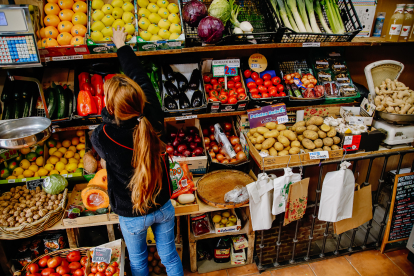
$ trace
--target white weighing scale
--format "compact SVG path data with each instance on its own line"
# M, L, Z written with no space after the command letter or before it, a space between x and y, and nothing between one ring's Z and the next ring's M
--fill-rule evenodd
M382 142L388 145L393 145L408 144L414 142L414 126L412 125L394 125L386 122L382 120L378 121L379 120L374 120L373 127L386 131L386 139Z
M0 67L9 68L14 68L29 67L42 66L40 60L34 29L32 24L28 5L24 6L10 5L0 5Z

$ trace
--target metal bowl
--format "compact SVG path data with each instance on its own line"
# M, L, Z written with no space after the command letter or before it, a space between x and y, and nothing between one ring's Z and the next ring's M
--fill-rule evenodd
M17 149L26 148L42 142L49 138L51 134L51 120L47 118L43 117L27 117L23 118L14 120L10 120L0 124L0 148Z
M410 115L404 114L397 114L384 112L380 111L376 111L377 117L382 119L389 123L394 124L398 124L405 125L414 123L414 114L408 114Z

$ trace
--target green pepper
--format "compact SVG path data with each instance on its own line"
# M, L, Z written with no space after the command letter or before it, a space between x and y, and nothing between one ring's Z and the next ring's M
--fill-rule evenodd
M162 102L160 90L158 84L158 82L156 80L157 74L156 72L152 72L150 78L152 84L156 92L158 98L161 105L162 107Z

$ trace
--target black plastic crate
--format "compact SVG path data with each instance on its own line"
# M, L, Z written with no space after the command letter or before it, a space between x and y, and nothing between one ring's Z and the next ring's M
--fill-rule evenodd
M291 29L286 27L281 20L280 21L277 17L273 17L276 23L276 30L277 32L275 42L280 43L292 43L315 42L349 42L362 30L362 26L356 12L351 0L338 0L338 6L345 29L345 34L310 33L300 33L296 32ZM332 30L323 6L322 8L322 12L326 22ZM323 29L321 24L317 15L315 14L316 20L320 29ZM270 2L269 5L273 12L276 12L273 6ZM270 0L264 0L267 1L272 1Z

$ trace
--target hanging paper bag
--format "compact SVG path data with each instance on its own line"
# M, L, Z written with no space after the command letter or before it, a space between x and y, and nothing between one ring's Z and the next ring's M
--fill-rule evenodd
M286 202L286 206L284 222L284 226L295 220L302 218L306 211L308 196L308 192L309 178L306 178L290 185Z
M301 180L301 175L297 173L293 173L291 168L285 168L284 171L284 175L278 178L274 179L273 183L274 185L274 196L273 200L272 213L273 215L277 215L284 212L286 208L285 202L287 198L287 193L289 189L289 185L290 185Z
M335 234L340 234L347 231L358 227L363 224L372 219L372 202L371 185L366 186L361 188L359 184L356 184L357 189L354 193L352 217L347 219L342 220L334 223L334 228Z

